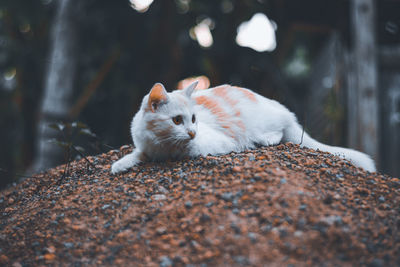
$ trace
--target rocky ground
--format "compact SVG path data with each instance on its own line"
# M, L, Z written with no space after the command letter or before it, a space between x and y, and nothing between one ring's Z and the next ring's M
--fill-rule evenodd
M131 147L88 158L91 164L82 159L67 166L60 166L0 192L0 265L11 266L59 265L158 266L261 266L301 266L306 265L329 266L352 266L356 265L389 266L400 265L400 179L363 171L329 154L300 148L289 143L276 146L222 156L163 163L147 163L120 175L111 175L109 169L112 162L130 151Z

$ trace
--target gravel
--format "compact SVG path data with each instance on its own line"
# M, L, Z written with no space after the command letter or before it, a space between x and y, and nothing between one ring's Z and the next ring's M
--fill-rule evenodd
M111 175L109 171L111 163L133 149L129 146L87 159L96 167L88 166L85 160L71 162L69 171L64 174L65 166L60 166L25 180L0 192L0 266L68 265L145 266L263 266L268 265L283 266L312 265L323 266L344 265L393 266L400 265L400 183L399 179L376 173L369 173L327 153L307 149L288 143L275 146L221 156L211 156L174 162L144 164L118 175Z

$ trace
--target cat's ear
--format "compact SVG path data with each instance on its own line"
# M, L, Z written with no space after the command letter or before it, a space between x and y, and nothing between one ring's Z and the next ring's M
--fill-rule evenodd
M168 101L168 97L167 92L163 85L160 83L156 83L152 88L149 95L148 104L148 108L153 112L155 112L161 104L163 104L167 102Z
M199 82L197 81L194 82L189 85L189 86L184 89L183 90L188 97L192 97L191 96L196 87Z

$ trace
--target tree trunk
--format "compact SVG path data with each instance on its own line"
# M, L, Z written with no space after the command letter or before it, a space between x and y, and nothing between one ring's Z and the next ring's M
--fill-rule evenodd
M64 153L63 149L50 142L51 139L58 138L58 134L55 130L50 128L48 124L67 120L69 110L71 105L71 99L73 92L73 86L76 64L76 58L75 47L77 30L73 22L75 19L73 1L69 0L58 0L56 13L51 34L51 42L48 68L45 79L45 85L41 108L40 116L38 125L37 150L33 168L34 172L52 167L62 162Z
M352 0L351 10L352 22L352 28L354 56L354 68L356 79L356 88L348 88L351 90L356 90L356 95L357 101L352 105L356 105L357 121L349 121L350 129L354 124L357 128L357 140L352 140L351 143L361 150L372 156L378 162L378 137L379 133L378 98L377 59L376 50L375 15L375 0Z

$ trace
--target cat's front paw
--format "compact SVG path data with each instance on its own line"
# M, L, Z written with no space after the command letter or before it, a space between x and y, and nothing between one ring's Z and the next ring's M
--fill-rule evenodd
M112 164L111 168L111 172L112 174L116 174L127 170L128 169L122 161L121 163L121 160L118 161Z
M116 174L127 170L132 167L136 165L140 162L139 158L141 154L139 151L134 151L133 153L126 155L125 156L114 163L112 164L111 168L111 172L112 174Z

